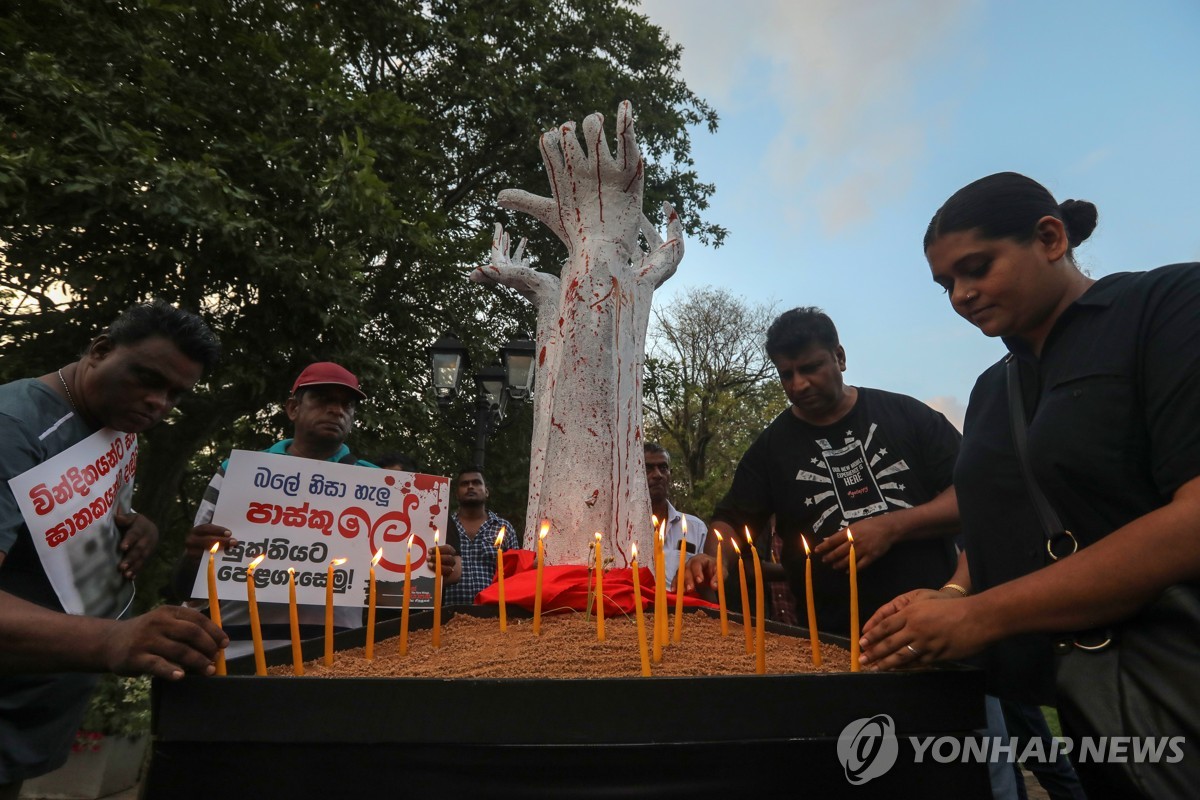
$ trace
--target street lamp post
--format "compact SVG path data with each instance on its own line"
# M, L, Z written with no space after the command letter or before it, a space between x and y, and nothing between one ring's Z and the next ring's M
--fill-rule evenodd
M501 349L502 365L487 366L477 371L473 376L476 386L476 405L474 427L474 463L482 469L485 461L487 440L500 426L505 416L510 399L527 400L532 396L534 343L526 338L508 341ZM466 349L453 333L447 333L429 348L432 384L439 409L444 411L458 395L463 372L470 366L470 360Z

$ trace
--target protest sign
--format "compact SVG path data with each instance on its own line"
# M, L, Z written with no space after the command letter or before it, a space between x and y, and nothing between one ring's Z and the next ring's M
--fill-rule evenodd
M121 535L114 520L117 508L129 511L136 465L138 443L136 434L122 433L106 428L8 481L33 541L45 572L64 610L70 614L116 618L129 608L134 592L133 584L125 579L118 568L122 555L119 550Z
M253 572L258 602L288 603L288 567L294 568L298 604L324 605L329 562L341 558L348 559L333 571L334 605L366 606L370 560L381 546L385 552L376 569L378 606L401 607L405 559L410 537L412 542L413 606L432 605L432 574L426 566L436 526L443 544L448 516L449 478L235 449L230 456L212 522L228 529L239 543L216 554L218 592L222 599L245 600L246 565L261 553L267 557ZM207 598L207 557L203 559L193 587L193 597Z

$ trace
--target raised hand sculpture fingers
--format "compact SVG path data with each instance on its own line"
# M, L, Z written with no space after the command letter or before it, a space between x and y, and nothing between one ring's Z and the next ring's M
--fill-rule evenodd
M672 276L682 258L684 250L683 227L679 215L671 204L664 202L662 208L664 215L667 219L667 238L664 242L655 230L654 235L660 243L644 254L638 270L638 281L649 281L655 289ZM654 230L646 221L647 228L643 228L644 235L647 229Z
M537 307L546 301L556 302L560 282L556 276L538 271L530 268L528 259L523 256L527 241L523 238L510 255L511 238L498 222L494 230L490 263L476 268L469 276L471 281L487 285L504 285L514 289Z

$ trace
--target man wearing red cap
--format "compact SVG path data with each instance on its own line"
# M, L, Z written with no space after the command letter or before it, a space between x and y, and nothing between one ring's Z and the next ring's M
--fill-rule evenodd
M286 402L286 412L294 428L294 438L279 441L262 452L372 467L376 465L355 457L345 443L352 429L358 401L366 399L355 375L334 362L317 362L306 367L294 382L291 395ZM206 488L191 529L185 539L184 554L175 573L175 587L180 597L189 597L194 579L203 557L216 542L223 548L236 544L229 530L211 522L229 461L225 460ZM244 602L226 601L221 604L223 627L232 640L228 653L232 658L249 650L248 609ZM265 638L285 640L291 635L282 629L278 638L271 635L273 624L285 629L288 624L287 603L259 603ZM343 629L363 626L362 608L338 606L334 612L334 626ZM442 545L443 576L447 582L455 582L461 578L461 563L452 547ZM302 605L299 609L300 624L314 626L312 635L319 635L324 621L324 607Z

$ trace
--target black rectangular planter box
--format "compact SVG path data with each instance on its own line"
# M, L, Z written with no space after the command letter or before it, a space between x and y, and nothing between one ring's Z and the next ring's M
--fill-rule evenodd
M934 762L926 749L924 763L915 763L909 736L973 737L985 724L982 671L959 666L910 672L590 679L476 679L382 678L308 679L253 676L253 657L230 660L230 677L153 681L152 755L141 795L148 800L198 798L516 797L535 798L589 797L731 798L784 788L798 797L822 790L827 798L991 797L986 764ZM838 754L838 736L850 722L880 715L891 717L900 750L893 767L877 778L852 786ZM364 646L364 628L336 634L338 650ZM291 663L290 646L268 651L268 664ZM495 617L495 607L448 608L446 612ZM398 634L398 619L379 623L377 641ZM806 630L768 622L772 633L807 637ZM412 614L411 628L429 628L432 614L427 611ZM306 660L322 655L322 639L304 642ZM821 634L820 640L847 648L846 639Z

